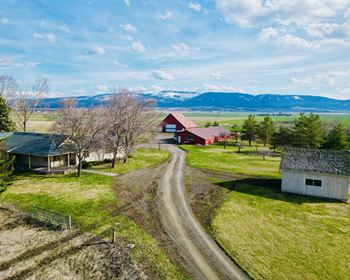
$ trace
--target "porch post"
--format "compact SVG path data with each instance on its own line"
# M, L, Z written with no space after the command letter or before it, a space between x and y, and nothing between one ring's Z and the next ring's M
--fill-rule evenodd
M67 164L69 168L70 166L70 154L67 154Z
M48 156L48 172L50 172L51 165L50 167L51 164L50 163L50 156Z
M31 169L31 157L32 156L28 155L28 168Z

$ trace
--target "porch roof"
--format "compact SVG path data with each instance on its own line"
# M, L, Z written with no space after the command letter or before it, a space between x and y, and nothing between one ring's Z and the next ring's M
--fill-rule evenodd
M68 136L59 134L50 134L27 132L12 132L8 133L0 133L0 139L3 139L3 149L9 153L16 154L20 154L42 156L52 156L70 153L74 152L72 144L67 143Z

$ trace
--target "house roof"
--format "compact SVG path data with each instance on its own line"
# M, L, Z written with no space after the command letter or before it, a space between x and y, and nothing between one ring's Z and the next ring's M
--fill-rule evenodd
M211 139L215 137L217 137L224 133L226 134L230 133L223 127L217 126L211 126L213 127L199 128L195 128L187 129L187 131L203 139Z
M167 117L170 115L171 115L175 118L186 128L193 128L197 127L197 124L189 120L181 113L176 113L176 112L174 113L170 113Z
M9 153L42 156L51 156L63 154L68 153L73 151L72 145L64 142L68 139L68 136L59 134L48 134L28 132L14 132L10 133L0 133L0 139L4 139L4 149Z
M299 148L286 148L283 150L282 159L280 165L280 170L290 170L306 172L312 173L327 174L350 176L350 151L326 150L311 149Z

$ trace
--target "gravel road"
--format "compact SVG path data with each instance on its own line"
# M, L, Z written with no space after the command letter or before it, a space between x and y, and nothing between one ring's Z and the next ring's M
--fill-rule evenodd
M162 223L166 231L171 238L177 249L186 263L186 265L196 279L249 279L246 273L239 268L220 248L210 236L205 231L194 216L186 198L184 184L184 177L186 153L174 145L164 145L162 146L171 152L171 158L158 188L158 194L160 201L160 210Z

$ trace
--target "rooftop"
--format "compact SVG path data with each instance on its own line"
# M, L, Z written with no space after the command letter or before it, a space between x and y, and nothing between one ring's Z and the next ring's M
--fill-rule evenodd
M280 170L290 170L322 174L330 174L339 175L350 176L350 151L326 150L313 149L297 148L283 148L282 158L280 166Z
M187 129L189 132L203 139L209 139L220 136L220 134L226 134L230 133L223 127L217 126L211 126L213 127L199 128L195 128Z
M65 135L57 134L50 134L27 132L11 132L9 133L0 133L0 139L4 139L4 149L9 153L42 156L52 156L72 152L72 148L70 144L63 143L69 138Z
M181 113L174 112L176 113L171 113L171 115L172 115L186 128L193 128L197 127L197 124L189 120Z

